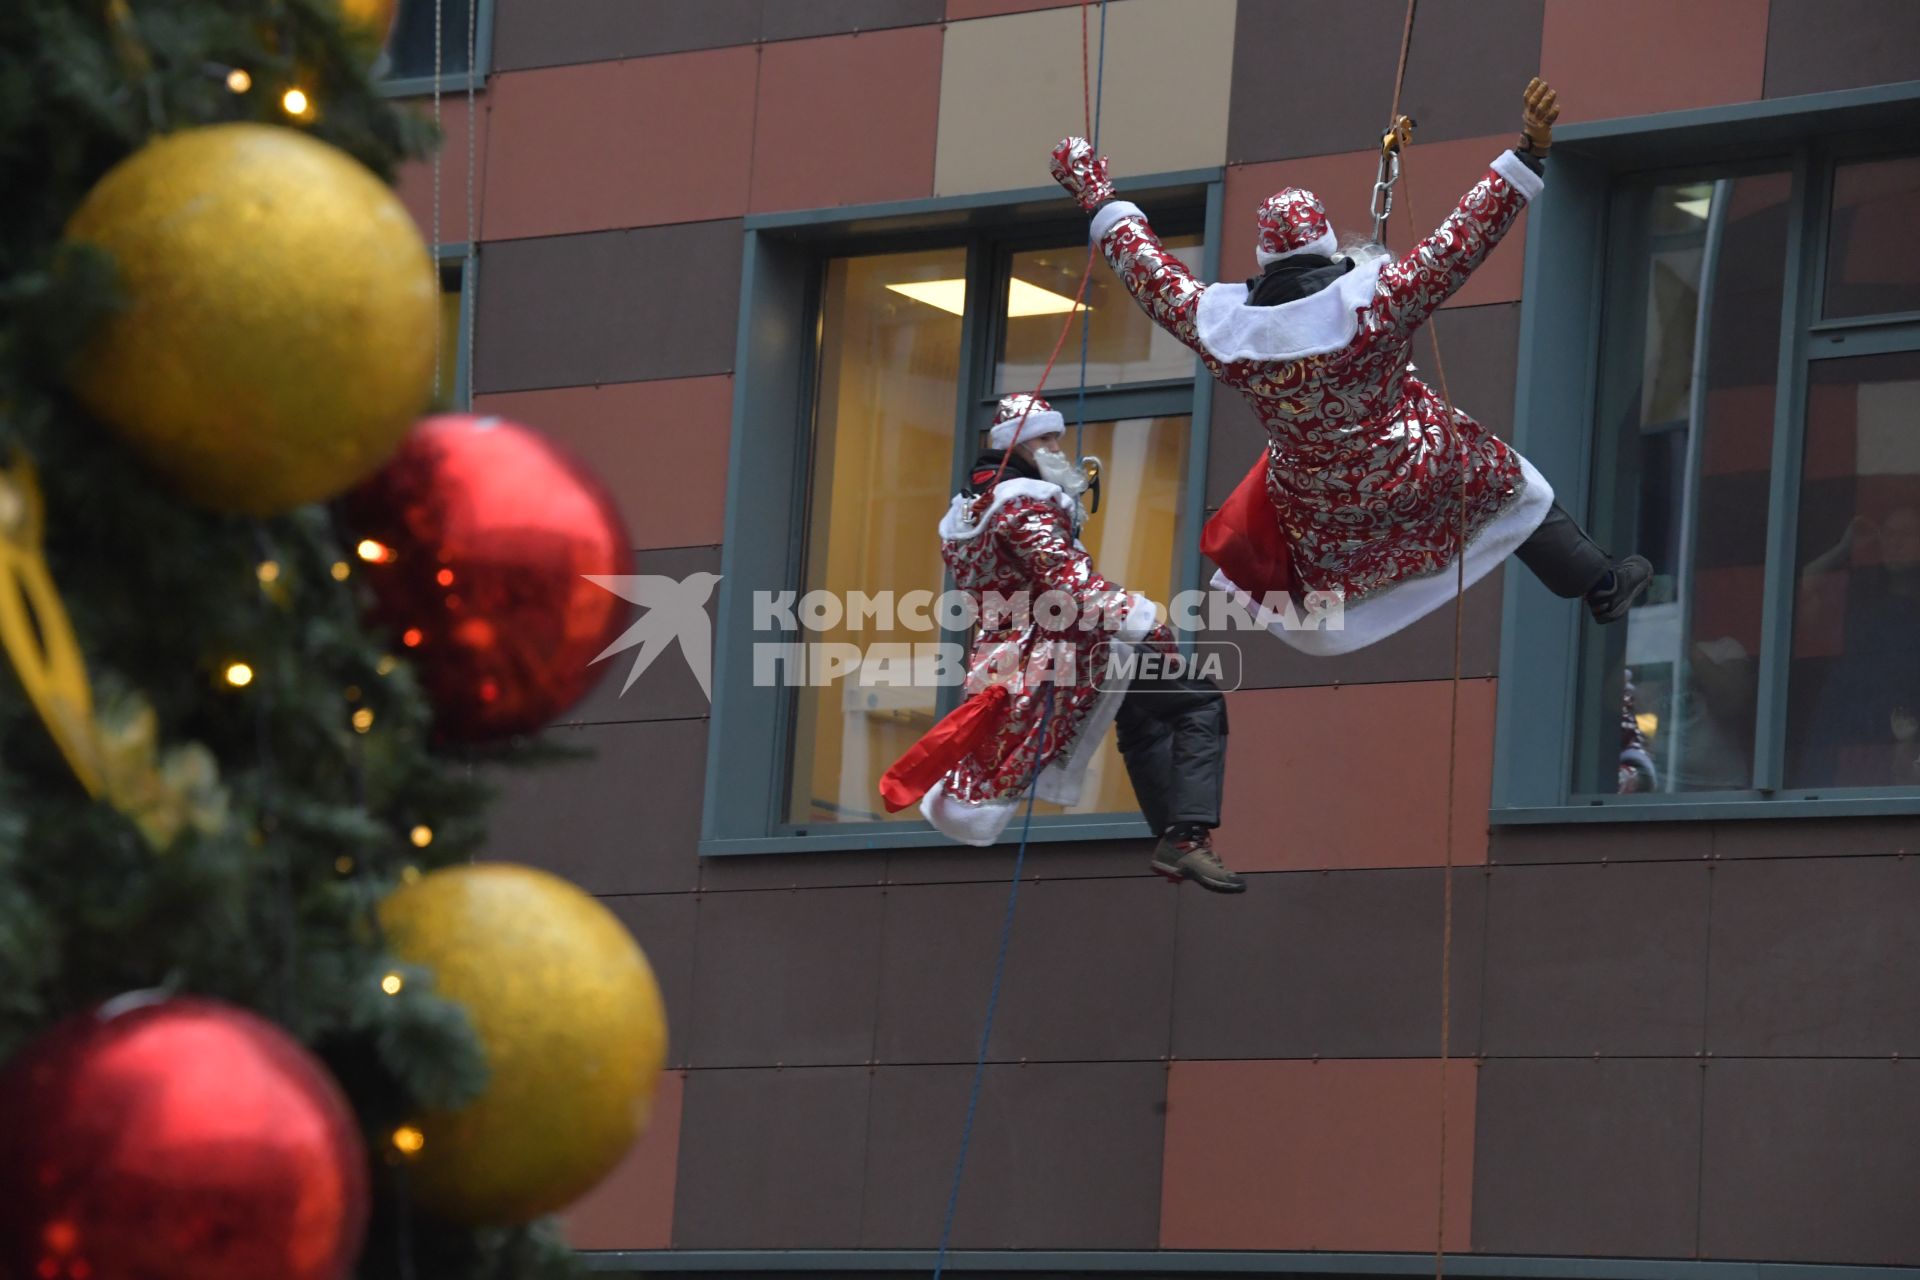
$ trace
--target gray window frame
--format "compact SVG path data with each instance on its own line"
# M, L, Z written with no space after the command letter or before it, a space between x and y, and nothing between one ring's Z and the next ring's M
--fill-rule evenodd
M988 300L984 312L970 308L963 330L951 466L956 486L971 462L987 407L997 344L998 289L1006 256L1018 249L1059 244L1085 234L1085 220L1053 187L750 217L746 219L711 714L699 854L713 856L951 846L949 840L922 821L868 822L808 827L782 822L780 804L786 788L791 690L753 685L753 644L778 638L752 632L754 593L797 589L800 575L812 409L811 381L821 280L826 260L839 255L961 244L968 246L969 297ZM1174 576L1177 591L1202 585L1198 534L1203 521L1212 381L1196 357L1192 377L1137 386L1086 389L1086 421L1189 413L1191 422ZM1154 175L1117 183L1120 193L1149 209L1182 209L1168 231L1199 231L1205 236L1204 275L1217 275L1223 172L1217 168ZM1143 838L1151 834L1137 813L1036 816L1031 839L1049 841ZM1078 356L1071 334L1050 385L1068 388ZM1077 416L1080 397L1072 389L1049 393L1071 422ZM959 695L945 690L942 710Z
M477 6L474 66L466 71L441 75L440 88L442 96L483 89L490 72L494 30L495 0L472 0ZM374 85L386 97L410 97L431 95L434 89L434 77L429 73L424 75L382 78ZM418 0L429 4L433 0Z
M1817 360L1920 349L1920 314L1821 320L1830 180L1834 162L1880 154L1912 154L1911 128L1920 121L1920 80L1870 88L1571 126L1558 130L1546 188L1529 213L1514 441L1554 483L1560 500L1575 517L1587 518L1593 488L1610 201L1620 184L1666 170L1732 170L1762 160L1789 161L1795 179L1775 404L1754 786L1744 791L1589 798L1571 795L1583 612L1555 598L1527 573L1506 576L1491 819L1494 824L1907 814L1920 813L1920 788L1786 790L1782 785L1796 526L1808 367Z

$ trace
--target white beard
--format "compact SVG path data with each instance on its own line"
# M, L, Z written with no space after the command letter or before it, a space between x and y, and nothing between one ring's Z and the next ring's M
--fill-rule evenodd
M1070 496L1077 497L1089 488L1090 478L1082 467L1057 450L1035 450L1033 460L1041 479L1057 485Z

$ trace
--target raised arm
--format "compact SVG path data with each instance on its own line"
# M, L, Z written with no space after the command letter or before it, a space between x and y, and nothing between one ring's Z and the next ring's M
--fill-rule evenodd
M1416 328L1458 290L1507 233L1527 203L1542 189L1541 163L1550 145L1552 123L1558 113L1557 97L1550 87L1535 77L1524 95L1523 134L1519 147L1501 154L1437 229L1380 274L1381 306L1389 319L1403 330Z
M1104 157L1095 157L1085 139L1067 138L1055 147L1050 168L1055 178L1092 217L1091 240L1138 303L1156 323L1201 355L1211 369L1218 372L1219 364L1199 343L1193 320L1205 285L1157 238L1144 212L1131 202L1116 200Z

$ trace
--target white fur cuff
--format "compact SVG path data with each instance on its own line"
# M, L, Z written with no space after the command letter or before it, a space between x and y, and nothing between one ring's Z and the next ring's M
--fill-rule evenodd
M1117 633L1118 639L1131 643L1142 641L1158 622L1158 611L1156 603L1141 594L1136 593L1131 596L1131 603Z
M1491 167L1498 174L1526 200L1531 201L1544 187L1544 178L1527 166L1514 151L1508 150L1495 159Z
M1114 200L1101 207L1093 216L1090 229L1090 240L1097 245L1119 222L1131 217L1145 218L1144 213L1138 206L1128 201Z

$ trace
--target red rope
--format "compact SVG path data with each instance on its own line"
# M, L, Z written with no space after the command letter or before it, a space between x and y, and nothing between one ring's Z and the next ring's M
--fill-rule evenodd
M996 485L1003 476L1032 407L1045 387L1078 313L1089 283L1095 255L1095 248L1090 243L1085 265L1074 299L1041 375L1016 423L1012 437L995 472L994 481ZM1083 96L1086 136L1092 138L1091 80L1089 62L1088 6L1091 0L1080 0L1079 8L1082 44Z

